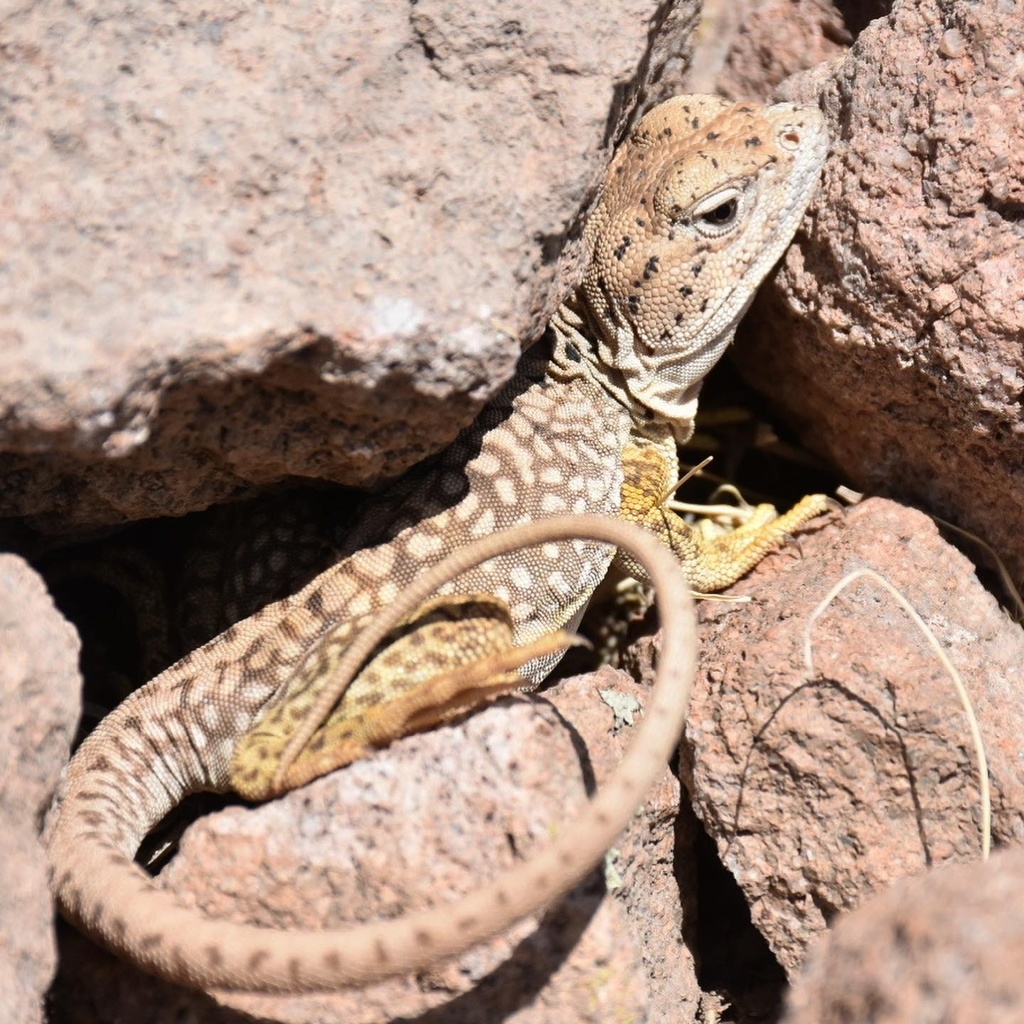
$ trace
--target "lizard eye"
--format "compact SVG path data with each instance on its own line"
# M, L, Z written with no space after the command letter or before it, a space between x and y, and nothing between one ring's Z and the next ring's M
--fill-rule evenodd
M735 186L718 190L715 194L708 196L694 207L690 213L691 222L702 235L715 237L728 233L736 224L740 214L743 194Z
M721 228L730 225L735 219L738 209L738 202L734 197L702 215L701 220L710 227Z

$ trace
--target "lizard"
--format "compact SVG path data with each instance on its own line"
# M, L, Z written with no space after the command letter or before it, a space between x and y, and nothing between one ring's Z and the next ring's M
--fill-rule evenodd
M810 495L782 516L767 504L731 533L712 537L685 522L665 504L678 477L677 446L691 435L701 381L726 348L758 285L793 238L817 183L829 142L819 111L790 103L765 106L698 95L668 99L640 119L610 163L582 236L589 257L582 281L554 314L544 341L523 353L515 376L450 447L371 500L338 562L292 596L269 605L171 666L120 704L83 743L65 770L44 829L52 891L63 916L141 968L193 987L298 993L365 984L453 956L554 900L599 862L678 743L694 669L695 632L687 616L686 586L709 591L727 587L828 505L823 495ZM497 693L543 680L612 560L654 584L666 632L659 674L645 716L622 763L571 828L532 859L450 906L342 931L289 932L213 921L179 904L132 862L148 830L191 791L234 789L251 798L271 797L413 729L434 725ZM500 636L492 648L458 617L465 603L484 607L482 631ZM424 654L436 652L445 637L439 675L405 684ZM348 685L361 660L383 644L371 663ZM517 656L502 651L508 641L524 648Z

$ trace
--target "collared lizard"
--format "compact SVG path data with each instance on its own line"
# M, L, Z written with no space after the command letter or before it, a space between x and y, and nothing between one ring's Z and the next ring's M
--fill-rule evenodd
M45 829L53 891L63 914L126 958L169 979L201 987L303 992L365 983L455 954L555 899L591 868L629 819L646 787L679 738L694 654L679 581L664 561L681 564L690 585L708 591L729 585L827 505L813 495L781 517L766 505L734 532L712 538L687 525L664 504L678 475L676 444L690 437L701 381L725 349L758 284L788 245L817 183L828 140L818 111L792 105L733 104L711 96L683 96L666 102L643 117L613 159L583 237L590 257L582 283L554 315L546 341L523 355L516 377L444 453L408 474L371 504L340 561L295 595L264 608L172 666L125 701L87 738L67 769ZM661 674L642 723L623 763L567 834L530 861L449 907L344 931L284 932L212 921L180 905L131 862L145 833L190 791L234 789L256 798L280 792L403 733L435 723L497 692L540 681L557 660L564 629L572 629L614 557L655 583L666 628ZM403 627L346 691L348 670L410 613L428 624ZM527 648L519 675L503 648L508 638ZM406 679L430 654L440 662L410 684ZM633 522L662 538L667 549L634 529ZM311 735L339 697L325 731ZM462 617L469 603L480 631Z

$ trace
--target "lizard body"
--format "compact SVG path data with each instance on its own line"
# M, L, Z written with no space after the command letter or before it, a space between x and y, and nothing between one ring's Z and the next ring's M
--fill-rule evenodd
M692 667L693 632L682 612L679 580L664 563L665 549L628 529L635 522L662 538L697 589L722 589L825 507L821 496L807 498L783 517L764 510L751 525L711 540L663 506L677 476L676 443L690 436L700 382L726 346L755 289L792 237L816 183L828 144L821 116L808 108L729 103L714 97L678 97L649 112L614 158L584 236L591 257L583 283L554 316L546 343L524 355L515 378L451 447L371 502L341 561L300 591L234 626L137 691L98 726L69 764L46 828L53 890L64 914L141 966L191 986L301 992L364 983L455 954L555 898L589 870L622 828L679 737ZM667 630L662 670L642 727L622 765L567 836L526 864L449 908L342 932L287 933L208 920L178 905L131 862L145 833L190 791L234 789L257 799L281 792L410 729L435 723L521 681L502 647L527 644L522 676L534 685L547 673L614 556L654 581ZM490 601L493 644L427 599L435 593L476 609ZM426 621L389 640L350 686L351 669L409 615Z

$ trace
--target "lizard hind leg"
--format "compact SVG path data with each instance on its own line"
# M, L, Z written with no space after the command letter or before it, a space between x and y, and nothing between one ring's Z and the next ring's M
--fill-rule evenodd
M286 792L363 757L405 735L431 728L527 684L517 669L534 658L560 651L576 641L563 631L552 632L527 645L515 647L509 607L489 595L474 594L440 598L425 603L412 618L391 632L378 646L326 720L316 730L279 782L275 780L286 746L312 710L316 697L332 677L362 622L347 623L325 636L298 668L293 678L268 706L266 712L239 741L232 756L231 777L232 787L246 799L263 800Z

